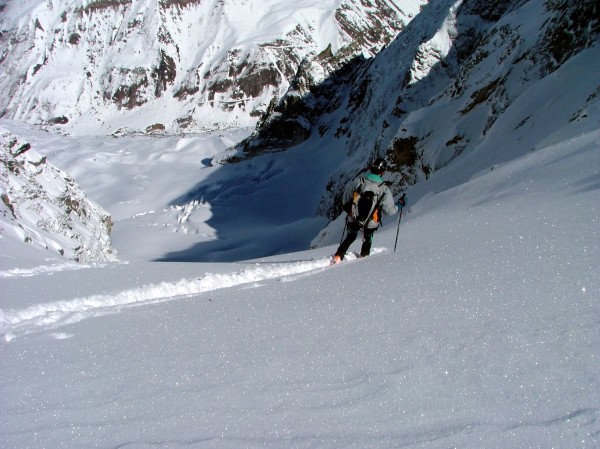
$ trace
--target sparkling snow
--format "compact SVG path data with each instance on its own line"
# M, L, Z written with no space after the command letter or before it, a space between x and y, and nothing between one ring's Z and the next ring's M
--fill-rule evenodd
M159 179L161 150L170 162L187 161L192 167L178 170L170 194L177 197L177 186L199 182L189 174L231 169L193 167L191 144L171 145L178 158L146 138L126 140L128 149L118 154L111 139L94 162L82 139L79 155L61 149L77 143L31 134L31 139L78 175L78 181L116 215L115 231L120 252L138 257L120 262L81 266L49 260L32 268L8 267L20 256L3 253L1 327L2 447L122 447L149 448L354 447L358 448L533 447L592 448L598 446L600 390L599 226L600 132L593 131L544 147L482 173L451 189L424 194L428 184L417 186L401 223L398 252L393 252L397 216L389 218L375 239L376 255L329 268L328 259L342 230L332 237L332 246L249 261L222 263L148 262L148 255L172 244L177 233L149 231L148 223L174 226L177 221L169 212L142 215L143 207L159 210L165 182ZM96 186L96 176L116 176L139 169L139 177L120 184L108 181ZM220 135L205 136L206 158L219 148ZM429 185L444 183L444 169L433 176ZM140 156L139 147L147 148L152 165ZM154 245L136 253L137 235L145 245Z
M342 235L343 219L328 224L314 212L330 177L345 156L330 150L336 145L314 138L285 153L264 156L236 165L211 165L211 160L251 131L243 129L184 136L82 137L58 136L9 121L0 122L67 173L114 219L113 239L120 261L77 265L51 252L24 245L19 236L0 233L0 445L3 449L176 448L420 448L529 448L594 449L600 446L600 113L591 96L587 108L574 117L572 110L598 79L577 74L594 74L598 46L532 88L499 119L475 151L463 154L410 190L398 237L398 251L393 251L399 215L387 218L375 237L375 254L331 267L327 264ZM429 114L430 126L444 127L445 114ZM319 248L308 249L318 234Z

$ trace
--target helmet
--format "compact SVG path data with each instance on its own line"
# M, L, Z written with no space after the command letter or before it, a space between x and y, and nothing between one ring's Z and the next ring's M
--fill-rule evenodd
M371 166L371 171L376 174L379 174L384 172L387 168L387 162L382 158L377 158L373 163Z

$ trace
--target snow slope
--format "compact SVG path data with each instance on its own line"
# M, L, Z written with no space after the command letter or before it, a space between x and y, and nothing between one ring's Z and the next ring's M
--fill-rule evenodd
M66 258L78 261L116 260L116 256L111 246L110 238L111 218L102 208L90 201L71 177L51 164L26 141L0 126L0 190L2 201L0 205L0 238L17 246L11 252L18 253L25 246L44 248L50 252L58 253Z
M6 120L0 123L73 178L114 220L112 239L121 261L74 264L49 251L37 251L3 231L0 240L0 447L5 448L343 448L596 448L600 446L600 258L600 143L596 45L567 60L550 75L526 85L507 77L506 87L521 93L485 133L479 133L491 103L461 118L459 133L477 144L436 167L427 180L406 189L409 201L399 229L398 250L393 252L399 216L388 217L376 236L373 256L329 268L328 261L342 235L343 219L339 217L320 233L327 221L315 212L335 177L337 182L361 169L372 148L365 144L350 155L333 137L312 135L305 143L283 153L267 154L230 166L209 163L250 133L250 128L183 136L65 137ZM453 134L443 103L412 111L407 126L426 134L434 157ZM356 122L353 139L372 143L379 131L366 120ZM342 122L346 111L330 111L331 123ZM528 1L527 8L538 10L542 4ZM442 132L428 133L424 123ZM160 116L162 105L149 113Z
M80 135L141 131L158 126L171 132L192 132L200 130L254 125L272 99L285 93L303 60L312 58L320 65L323 78L337 64L356 54L373 55L395 35L418 11L423 0L378 0L376 4L354 0L304 0L296 3L285 0L168 0L62 1L58 2L2 0L0 20L0 88L8 94L0 97L0 116L30 123L58 125L62 131ZM327 49L334 53L338 62L324 62L316 56Z
M209 448L342 448L448 448L596 448L600 442L600 363L598 359L600 312L599 212L600 132L591 131L550 144L487 170L450 189L431 190L405 212L400 229L398 252L393 252L397 217L390 218L376 237L377 255L329 268L326 260L336 246L237 263L157 263L138 261L80 266L54 265L2 271L1 350L1 404L0 439L2 448L112 447ZM449 182L450 166L435 173L423 189Z
M429 177L435 171L463 156L470 158L470 165L454 164L456 176L451 182L463 182L475 172L512 159L528 151L547 145L555 134L562 137L585 129L594 130L600 126L597 112L600 107L599 65L600 53L600 11L593 1L524 1L446 0L428 3L392 43L370 60L360 61L305 95L291 89L251 137L237 146L238 153L230 152L224 156L236 159L288 148L309 132L322 143L322 154L341 151L346 155L333 170L318 212L333 219L341 213L340 198L346 184L375 157L385 157L392 166L390 176L396 193Z

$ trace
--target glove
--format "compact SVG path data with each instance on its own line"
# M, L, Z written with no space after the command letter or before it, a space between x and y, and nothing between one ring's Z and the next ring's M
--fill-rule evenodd
M405 207L406 203L406 194L403 194L398 200L398 202L397 202L400 208L401 208Z

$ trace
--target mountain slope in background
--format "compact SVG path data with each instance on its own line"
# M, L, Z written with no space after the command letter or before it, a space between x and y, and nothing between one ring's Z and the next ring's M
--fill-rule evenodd
M489 168L532 150L553 139L553 135L571 135L600 127L596 112L600 104L600 87L597 61L600 31L600 9L597 2L539 1L516 0L498 3L476 0L447 0L428 4L393 42L372 59L361 61L309 92L291 89L251 136L220 159L237 160L270 151L280 151L298 143L298 129L304 130L304 139L313 136L324 143L323 153L343 150L345 158L328 182L328 193L322 198L319 213L332 219L340 213L339 197L347 181L377 156L386 157L394 166L394 188L396 192L430 177L432 173L449 164L459 156L477 158L477 170ZM456 183L468 179L473 172L456 170Z
M46 257L55 257L57 253L66 258L80 262L115 260L117 256L111 246L110 234L112 226L111 216L99 206L88 199L83 191L68 174L55 167L26 141L0 126L0 190L2 201L0 205L0 237L5 253L22 254L36 248L46 250Z
M0 43L0 91L7 93L0 100L0 116L32 123L58 125L65 131L81 134L142 131L155 132L191 132L203 129L254 125L273 99L284 94L301 65L309 61L318 67L319 80L356 55L373 56L399 32L418 12L425 0L415 0L362 2L357 0L308 1L297 3L274 0L256 2L245 0L99 1L68 1L57 3L29 0L25 3L9 0L2 7Z
M51 127L64 133L123 135L142 132L156 134L253 125L274 101L286 91L302 65L311 64L314 84L330 72L354 57L372 57L400 31L419 11L422 0L395 2L384 0L368 3L351 0L310 1L299 4L272 0L253 2L242 0L212 1L101 1L52 3L30 0L24 3L9 0L0 3L0 90L5 93L0 99L0 116ZM63 222L73 215L73 210L41 191L35 178L31 178L31 189L40 209L53 210L52 219L23 214L9 214L11 207L3 211L12 224L28 231L20 241L36 241L44 248L51 246L70 258L78 259L89 250L81 242L83 234L96 235L98 230L90 223L90 229L68 226L66 231L41 224L46 221ZM185 209L198 221L207 213L201 197L185 204L159 204L157 210L142 210L140 214L166 214L162 221L170 224ZM18 190L7 188L11 181L6 177L2 192L7 204L21 204ZM108 200L104 205L119 217L121 207ZM78 237L65 241L63 233L75 232ZM110 241L103 230L100 247ZM104 260L105 247L97 256ZM58 184L49 189L65 190ZM28 139L28 135L11 138ZM90 187L96 194L97 184ZM101 183L110 177L104 174ZM178 230L182 223L173 223Z
M411 189L411 203L429 193L442 191L545 145L599 128L598 39L598 8L594 2L536 1L509 1L500 5L474 0L455 2L446 0L425 5L392 42L373 58L351 56L326 76L318 59L303 59L280 102L273 101L251 137L221 153L206 152L201 139L172 136L159 145L117 139L110 149L111 158L137 161L110 175L87 172L86 179L75 179L116 218L115 242L129 247L128 231L120 232L121 226L133 225L148 257L157 232L180 228L173 220L177 210L192 210L197 241L178 232L168 244L156 248L152 256L162 260L237 260L299 250L333 243L341 231L339 220L323 231L328 221L340 216L339 198L345 183L377 156L386 156L394 167L387 177L396 193L432 178L431 183ZM183 102L164 108L165 94L159 98L127 113L145 122L176 121ZM91 161L98 142L79 140L67 157L59 156L56 163L63 169ZM149 204L141 200L136 191L139 177L149 179L156 195ZM110 178L124 187L116 199L105 182ZM181 155L181 149L198 144L196 158ZM278 17L279 3L263 3L270 7L269 20ZM433 180L434 173L443 169L453 172L442 181ZM215 162L229 160L239 163L206 167L208 158ZM114 119L122 126L132 123L114 110ZM107 167L89 162L89 170L103 170ZM116 40L115 46L122 49L125 61L125 42ZM141 226L142 218L152 217L151 226ZM227 116L231 126L236 123L235 112ZM238 224L253 231L240 235ZM253 43L260 32L246 34ZM295 185L293 197L288 197L290 183ZM185 166L176 163L178 155L185 159ZM210 121L219 115L211 109ZM35 146L42 150L43 138ZM130 11L121 5L116 10ZM313 38L323 43L330 39ZM110 107L101 113L110 115ZM87 183L92 178L102 182Z

